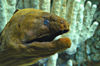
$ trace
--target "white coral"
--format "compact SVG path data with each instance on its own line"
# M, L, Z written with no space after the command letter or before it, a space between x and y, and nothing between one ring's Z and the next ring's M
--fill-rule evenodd
M5 26L12 16L16 8L15 9L16 1L17 0L0 0L0 33L2 31Z
M71 48L70 48L66 50L68 54L72 54L76 52L76 48L80 45L78 44L82 44L80 43L82 42L93 36L94 33L96 28L97 28L98 24L99 23L95 22L92 24L93 16L95 12L96 8L96 5L91 5L91 3L89 0L86 4L84 9L84 3L80 3L83 1L75 0L74 4L73 2L73 5L74 9L73 7L71 17L70 20L71 18L71 23L70 32L67 34L61 36L65 37L63 36L69 36L72 41L72 45Z

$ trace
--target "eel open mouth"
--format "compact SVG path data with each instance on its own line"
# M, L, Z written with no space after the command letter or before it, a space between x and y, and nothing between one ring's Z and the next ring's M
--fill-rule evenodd
M62 30L64 31L59 31L53 34L41 37L42 38L38 38L25 42L23 43L26 44L34 42L48 42L53 40L56 36L60 35L69 31L70 30Z

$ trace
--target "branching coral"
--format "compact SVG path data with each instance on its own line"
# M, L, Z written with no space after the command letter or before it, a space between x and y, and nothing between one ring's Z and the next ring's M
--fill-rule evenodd
M69 36L72 40L73 44L72 47L75 48L75 45L76 47L80 45L77 45L81 43L79 42L82 42L91 37L92 36L93 36L95 30L98 25L97 21L96 23L95 21L92 25L92 21L94 13L96 9L96 5L94 5L92 6L90 1L89 0L85 6L85 9L84 7L84 3L80 2L82 1L77 0L73 3L73 7L77 7L75 8L73 8L72 11L71 15L72 15L70 19L71 19L71 28L70 26L71 31L69 32ZM73 52L76 52L75 50L77 50L75 49L74 50L72 53L73 54ZM68 50L69 52L70 55L71 53L72 52ZM70 48L71 49L72 51L72 48ZM64 36L66 36L65 34Z
M13 0L0 0L0 15L1 13L0 20L0 33L2 31L7 23L10 19L14 12L16 8L15 9L16 1L16 0L11 1Z

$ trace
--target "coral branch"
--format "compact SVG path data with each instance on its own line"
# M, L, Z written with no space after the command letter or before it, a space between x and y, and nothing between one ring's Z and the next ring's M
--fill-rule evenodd
M36 8L34 9L39 9L39 0L31 0L31 7Z
M50 12L51 0L40 0L40 5L39 5L41 10L45 11L46 12Z
M1 5L0 11L1 13L0 14L2 14L0 19L0 23L2 23L0 25L1 25L3 26L0 26L0 31L1 32L5 26L12 16L16 8L15 9L16 1L16 0L11 1L13 0L0 0L0 7Z
M60 14L61 4L61 0L53 0L53 5L52 6L51 13L55 14L59 16Z

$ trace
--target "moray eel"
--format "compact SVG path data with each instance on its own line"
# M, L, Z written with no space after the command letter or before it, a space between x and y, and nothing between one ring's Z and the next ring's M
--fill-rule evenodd
M41 11L42 10L31 9L33 8L27 8L29 9L25 9L19 10L15 13L7 24L4 29L1 33L0 38L1 45L0 46L0 66L26 66L31 65L35 63L40 59L47 57L56 53L64 50L70 47L71 43L70 39L66 37L67 38L61 38L57 40L53 40L56 36L60 35L69 31L69 25L67 21L60 17L56 15Z

